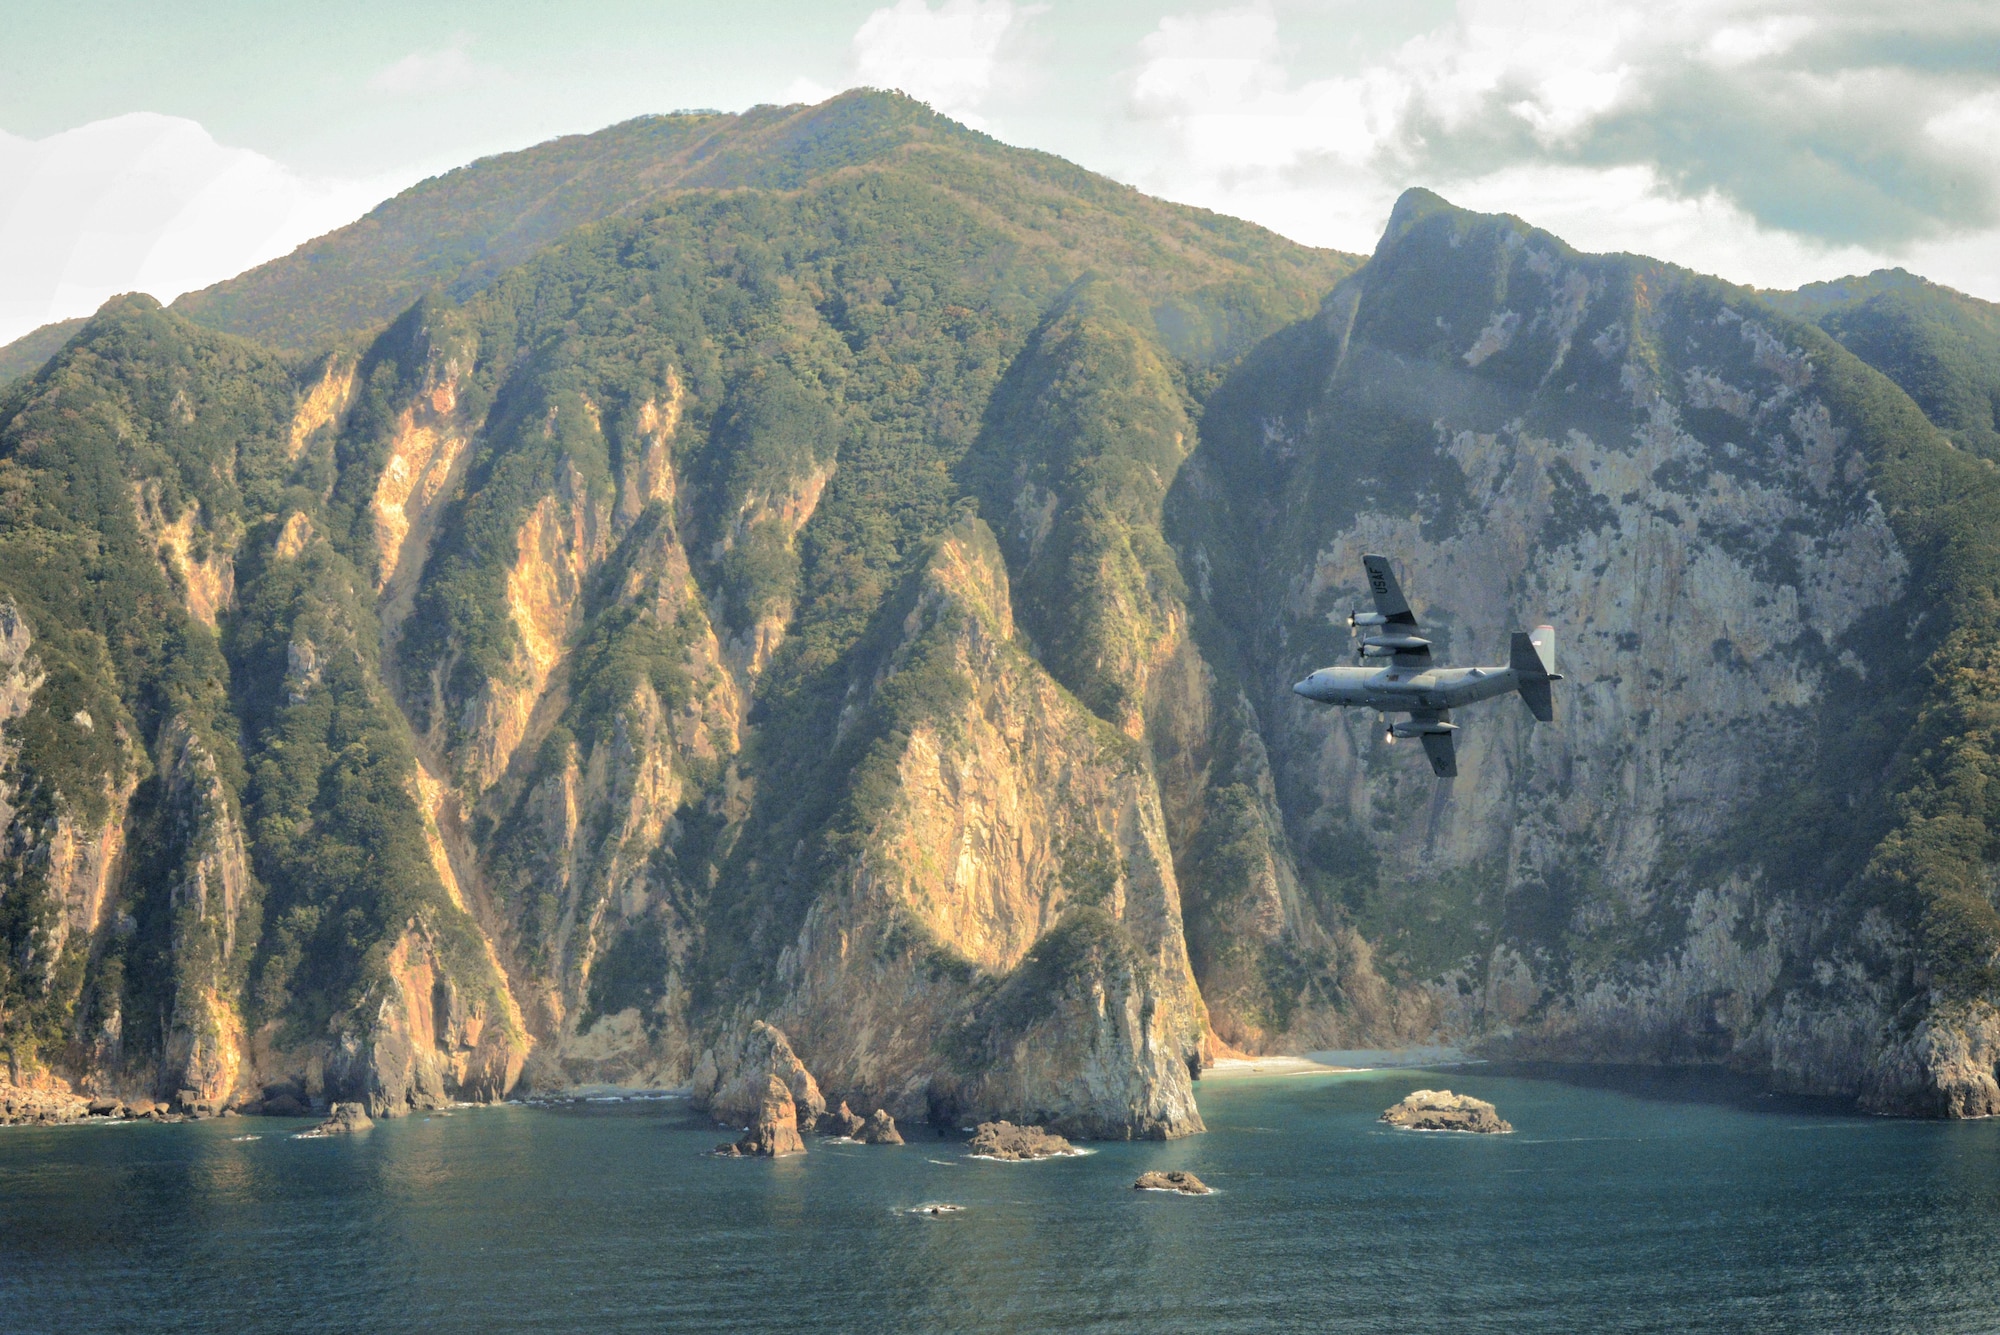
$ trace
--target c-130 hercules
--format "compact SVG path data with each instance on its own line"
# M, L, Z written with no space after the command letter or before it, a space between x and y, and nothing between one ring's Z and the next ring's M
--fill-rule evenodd
M1294 691L1307 699L1331 705L1372 708L1386 715L1408 713L1408 721L1385 722L1385 741L1418 736L1437 776L1448 778L1457 774L1450 709L1517 691L1538 722L1554 721L1551 684L1562 679L1555 669L1554 629L1547 625L1511 635L1510 662L1506 667L1441 668L1432 665L1430 642L1420 636L1418 623L1400 589L1386 556L1364 554L1363 561L1376 609L1375 613L1349 613L1348 627L1361 632L1359 651L1363 665L1321 668L1294 685Z

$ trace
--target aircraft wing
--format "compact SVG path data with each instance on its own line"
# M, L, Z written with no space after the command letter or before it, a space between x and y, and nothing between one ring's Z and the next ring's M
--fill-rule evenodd
M1422 744L1436 776L1444 778L1456 777L1457 772L1454 736L1449 733L1427 733L1422 735Z
M1370 630L1370 635L1392 644L1399 639L1413 642L1397 646L1392 660L1396 666L1421 670L1432 665L1429 644L1422 640L1419 624L1401 590L1386 556L1369 554L1362 557L1367 579L1377 612L1384 619L1381 626Z
M1362 558L1369 586L1377 613L1385 617L1385 628L1414 634L1419 631L1418 623L1401 590L1386 556L1370 554Z
M1422 744L1435 774L1442 778L1451 778L1457 775L1454 734L1449 731L1421 733ZM1411 710L1411 721L1420 724L1434 724L1448 721L1448 710Z

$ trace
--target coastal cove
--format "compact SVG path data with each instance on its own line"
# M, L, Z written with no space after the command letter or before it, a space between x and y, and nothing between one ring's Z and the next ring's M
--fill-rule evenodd
M975 1162L963 1143L914 1128L901 1148L810 1141L807 1155L758 1163L712 1158L715 1126L674 1097L467 1109L387 1121L357 1136L295 1142L313 1119L260 1118L0 1130L0 1329L275 1330L420 1326L431 1331L869 1329L980 1331L1577 1330L1991 1330L2000 1286L2000 1123L1873 1119L1836 1104L1763 1095L1749 1082L1708 1071L1482 1065L1207 1079L1196 1087L1208 1134L1171 1142L1099 1142L1084 1156L1027 1163ZM1481 1137L1398 1131L1375 1120L1411 1090L1442 1085L1496 1103L1516 1133ZM1194 1172L1216 1192L1201 1200L1130 1188L1145 1170ZM932 1202L963 1206L957 1213L911 1215Z

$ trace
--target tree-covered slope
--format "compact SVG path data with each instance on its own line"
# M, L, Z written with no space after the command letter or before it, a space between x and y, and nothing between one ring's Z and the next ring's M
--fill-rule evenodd
M1155 200L1047 154L1013 148L944 118L903 96L862 90L813 106L761 106L740 114L692 113L648 117L479 161L413 187L351 224L239 277L181 298L174 308L196 321L286 349L307 349L384 324L435 285L457 300L483 289L500 273L582 223L637 213L679 192L746 189L785 194L842 174L858 182L877 176L919 179L1023 246L1054 243L1123 280L1183 263L1219 284L1208 301L1165 306L1159 316L1171 342L1191 356L1238 349L1259 330L1255 308L1274 284L1321 284L1351 266L1351 257L1278 244L1262 229L1232 218ZM1217 273L1216 258L1244 262Z
M1199 1127L1187 1086L1207 1033L1181 927L1174 840L1144 740L1198 750L1199 708L1155 728L1152 690L1117 685L1132 670L1200 692L1159 507L1217 367L1310 309L1352 261L1136 193L965 131L898 97L866 95L743 119L703 148L706 181L563 234L514 267L441 291L421 262L361 243L351 251L403 283L400 314L358 343L342 302L372 279L287 289L281 304L329 340L285 360L140 301L107 310L11 400L10 427L60 417L76 376L136 319L166 348L222 349L243 363L112 436L167 439L179 413L263 414L125 472L183 470L218 498L150 501L109 481L79 543L129 542L132 568L204 628L215 782L183 781L227 813L244 889L230 903L229 969L201 975L217 1058L194 1078L155 1046L93 1050L86 996L114 995L124 1014L188 968L178 937L110 969L139 882L113 874L97 896L43 895L78 923L67 952L36 947L69 991L13 1049L91 1079L244 1099L271 1085L356 1094L387 1110L531 1079L682 1078L752 1017L781 1021L835 1087L915 1115L1030 1115L1090 1134L1176 1134ZM0 578L31 634L49 639L63 623L5 566ZM1025 485L1058 536L1044 553L1020 547L1016 490ZM459 218L516 206L465 176L440 208ZM23 746L10 776L27 792L70 756ZM125 379L152 382L178 351L119 352ZM103 689L147 699L144 671L114 666ZM180 734L149 720L131 730L152 755ZM612 162L634 142L622 126L605 136ZM88 589L64 615L105 616ZM1015 631L1016 574L1033 631Z
M2000 462L2000 308L1897 269L1806 286L1795 292L1764 292L1765 300L1786 313L1812 321L1858 357L1892 379L1960 448Z
M56 322L40 327L0 348L0 387L21 376L31 374L48 361L86 322L81 318Z

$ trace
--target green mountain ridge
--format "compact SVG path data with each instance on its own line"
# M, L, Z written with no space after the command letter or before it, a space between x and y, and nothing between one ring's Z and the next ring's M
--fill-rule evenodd
M2000 462L2000 308L1897 269L1876 271L1868 276L1807 285L1794 293L1763 293L1764 298L1789 314L1811 320L1850 351L1894 380L1957 445L1977 455Z
M275 263L175 304L118 298L0 398L0 764L0 1033L17 1067L209 1105L355 1096L379 1113L585 1081L686 1085L721 1117L776 1024L828 1095L947 1125L1000 1115L1092 1136L1173 1136L1201 1129L1189 1082L1222 1045L1267 1052L1444 1040L1564 1057L1724 1061L1889 1111L1974 1115L2000 1107L1988 724L2000 480L1825 331L1749 292L1647 259L1582 255L1530 226L1410 191L1366 264L1138 193L963 129L896 95L853 93L817 107L647 119L462 168ZM1445 789L1362 720L1304 706L1287 683L1341 656L1361 550L1392 551L1441 649L1488 662L1527 617L1558 622L1567 677L1554 729L1502 703L1466 715L1460 781Z

